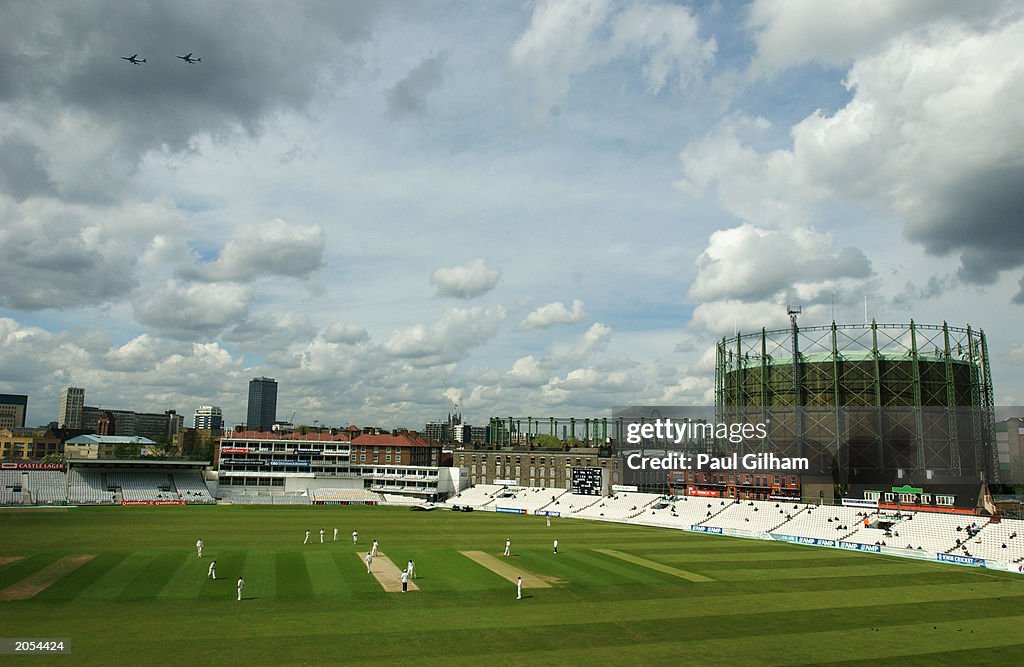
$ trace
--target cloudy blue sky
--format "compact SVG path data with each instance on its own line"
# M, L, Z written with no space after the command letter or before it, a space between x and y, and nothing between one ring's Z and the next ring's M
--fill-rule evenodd
M0 3L0 392L29 393L29 423L55 420L61 387L84 386L88 405L190 414L201 404L221 405L229 423L243 422L248 379L265 374L280 381L278 418L307 422L420 426L458 404L473 424L493 415L603 415L614 405L704 403L711 401L714 341L730 333L786 324L785 303L803 304L805 324L863 321L866 296L870 318L979 326L988 333L998 403L1024 403L1024 114L1024 8L1019 2L897 1L611 2L127 2L98 1ZM148 63L136 67L120 59L135 52ZM191 66L173 56L189 52L203 60Z

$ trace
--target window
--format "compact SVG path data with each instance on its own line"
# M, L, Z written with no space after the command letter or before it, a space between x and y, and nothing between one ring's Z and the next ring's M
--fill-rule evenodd
M955 497L946 495L936 495L935 499L937 505L952 506L954 503Z
M894 494L890 492L885 492L884 497L885 502L892 502L894 498Z
M386 454L386 463L391 463L392 461L392 455L390 454Z

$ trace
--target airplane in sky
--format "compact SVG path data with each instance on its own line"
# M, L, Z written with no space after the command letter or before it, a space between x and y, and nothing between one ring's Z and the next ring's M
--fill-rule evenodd
M137 58L138 54L137 53L129 57L121 57L121 59L125 60L135 65L139 65L147 62L145 58L141 59L141 60Z
M176 56L176 57L185 61L186 63L191 64L198 62L201 62L201 58L192 58L192 54L191 52L184 56Z

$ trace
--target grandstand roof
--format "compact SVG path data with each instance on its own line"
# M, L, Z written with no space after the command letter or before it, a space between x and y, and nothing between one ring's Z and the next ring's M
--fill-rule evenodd
M352 444L356 445L375 446L410 447L440 447L438 442L424 438L420 436L407 433L399 433L398 435L384 434L366 434L358 436L352 439Z
M142 458L138 459L86 459L72 458L67 461L69 466L96 467L110 467L151 468L155 467L182 468L204 468L210 465L210 461L151 459Z
M291 441L309 441L316 442L339 441L349 442L350 436L346 433L337 433L333 435L328 432L300 434L301 433L279 433L259 431L244 431L242 432L225 434L221 440L268 440Z
M125 444L140 445L157 444L153 440L140 436L114 436L106 435L87 434L77 436L66 441L66 444Z

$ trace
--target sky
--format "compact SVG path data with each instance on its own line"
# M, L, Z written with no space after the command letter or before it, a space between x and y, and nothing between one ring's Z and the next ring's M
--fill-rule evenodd
M279 380L278 419L304 424L418 426L458 408L470 424L496 416L608 416L613 406L710 404L713 400L714 344L724 336L787 325L786 304L802 305L801 324L860 323L869 319L980 327L988 335L997 404L1024 404L1024 114L1024 4L1004 1L910 0L699 2L231 2L7 1L0 6L0 391L29 395L29 425L55 420L62 387L84 386L87 405L191 416L198 405L221 405L227 424L244 423L248 380L265 375Z

